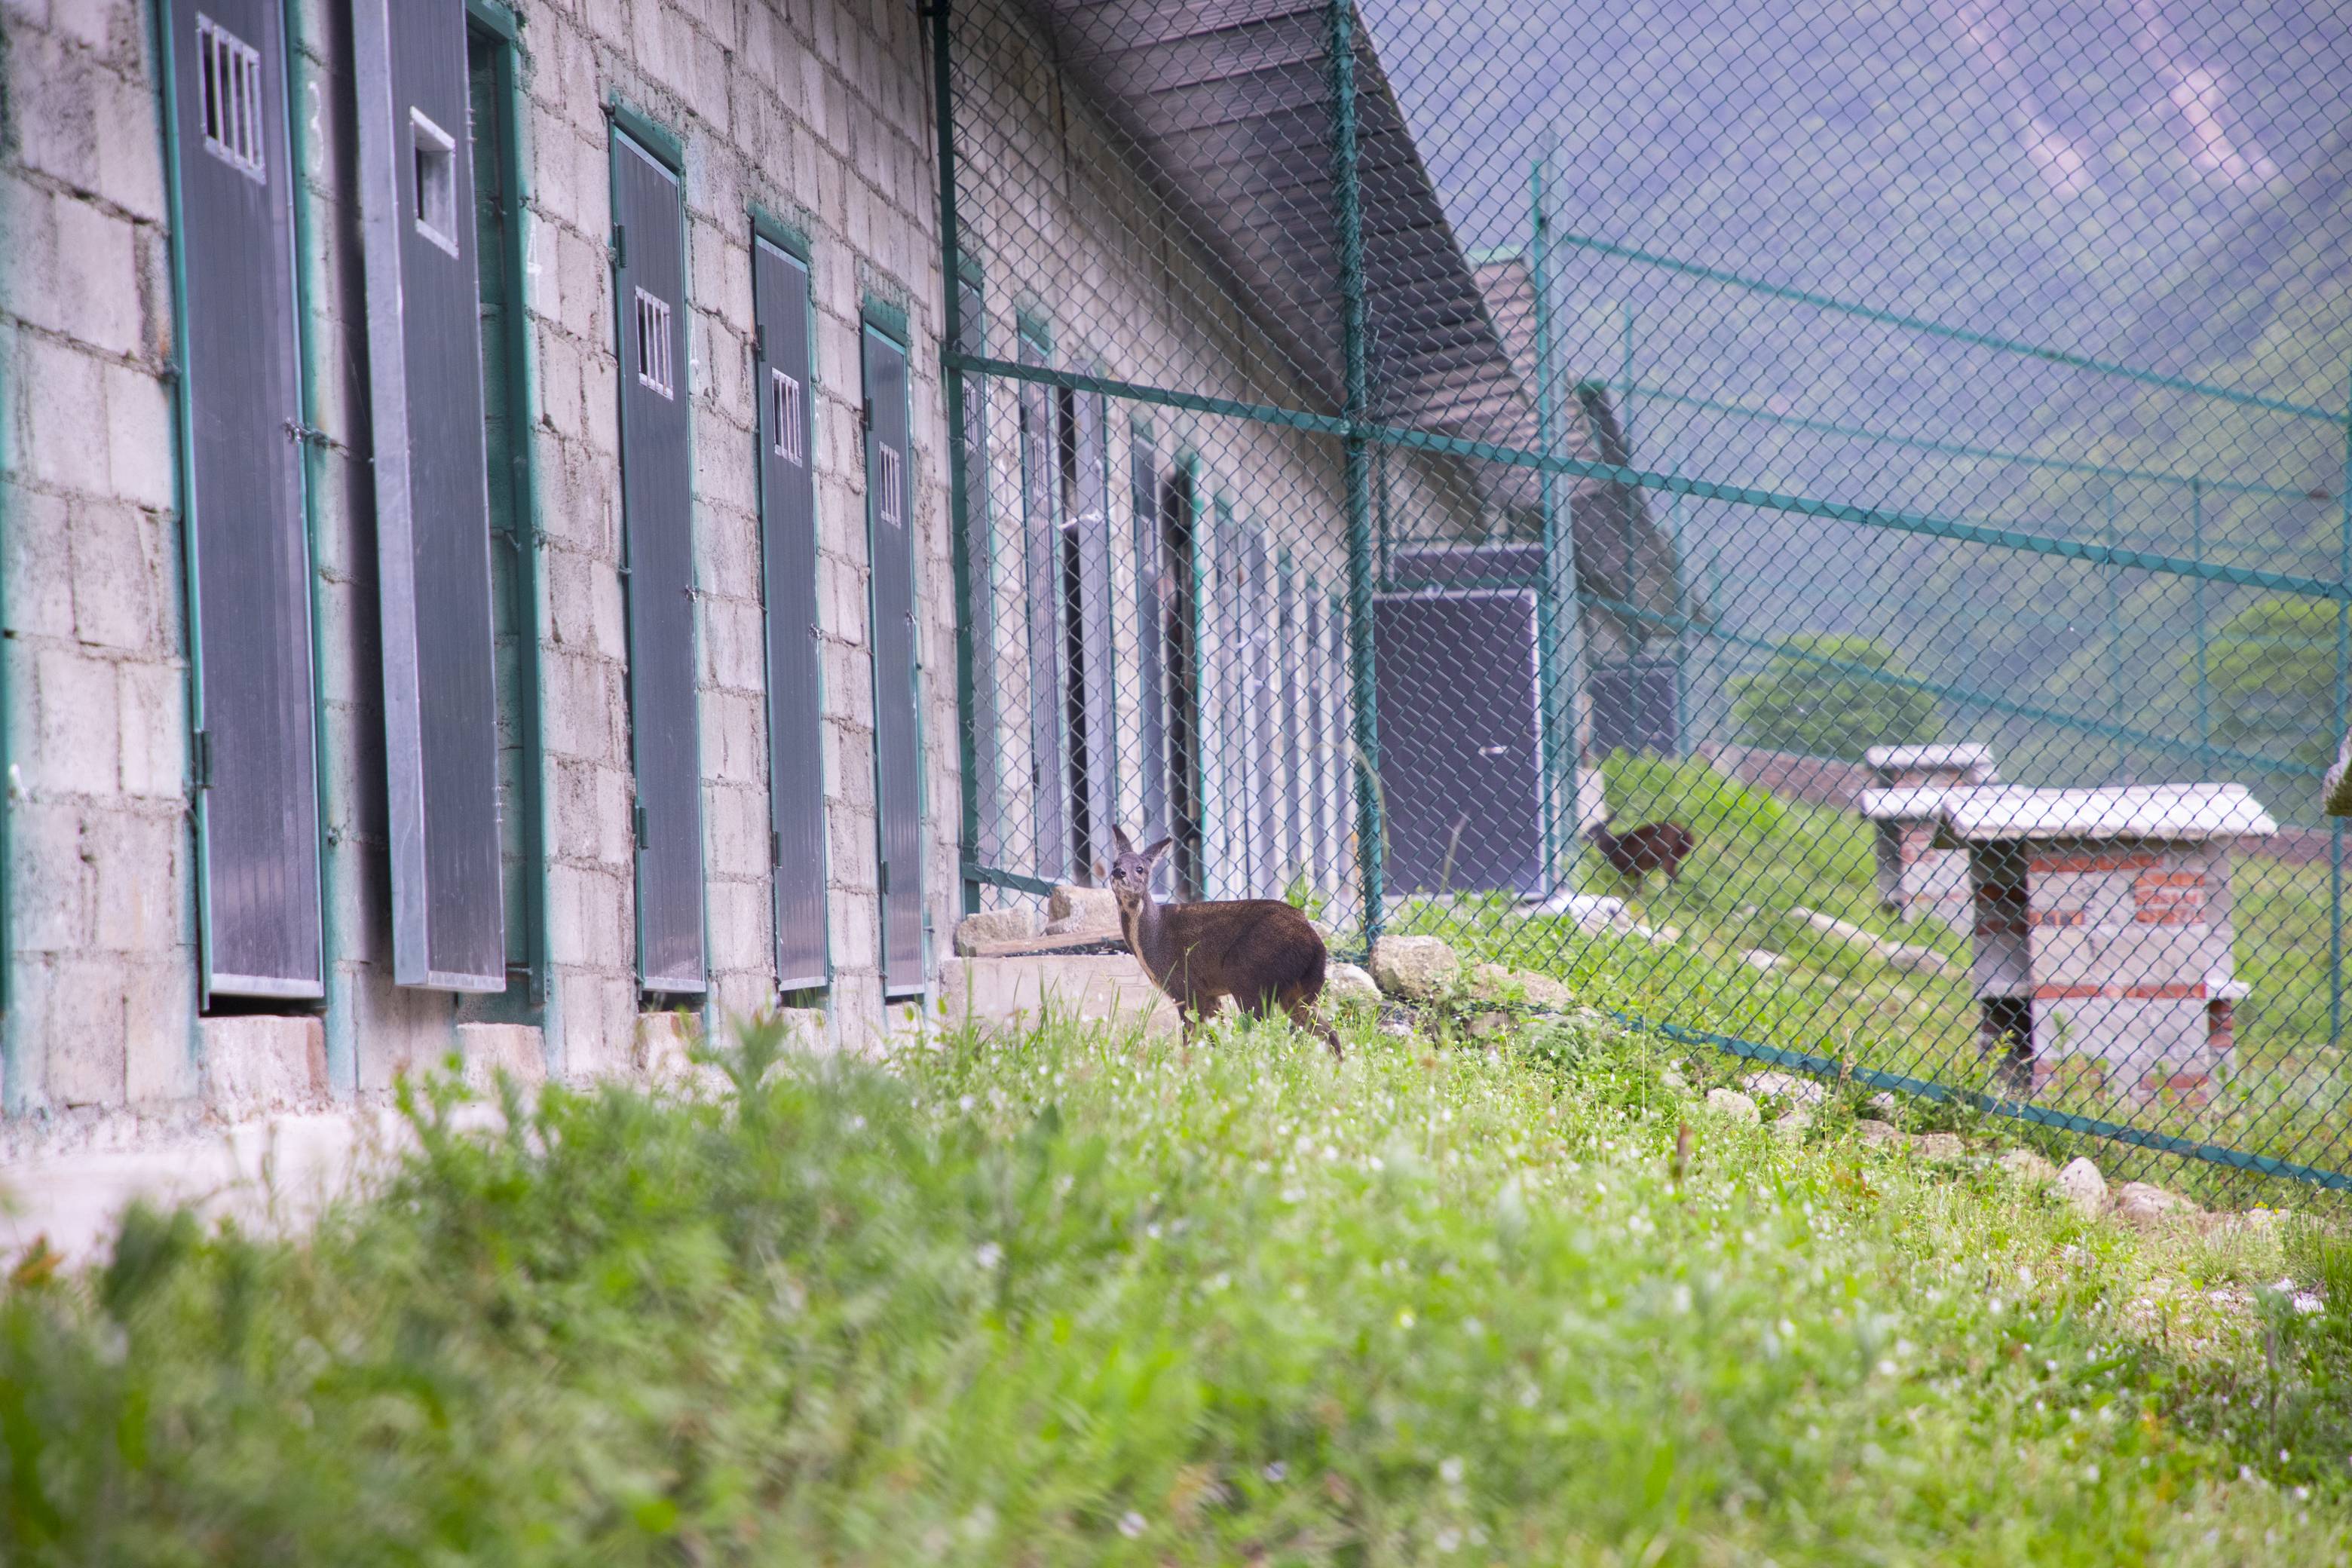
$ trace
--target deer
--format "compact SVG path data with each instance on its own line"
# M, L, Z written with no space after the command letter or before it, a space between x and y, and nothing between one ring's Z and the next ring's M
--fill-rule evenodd
M1621 835L1610 830L1606 818L1587 836L1620 877L1639 884L1651 869L1664 870L1669 884L1676 880L1681 866L1696 846L1691 832L1676 821L1647 822Z
M1156 986L1175 1002L1182 1020L1182 1040L1189 1045L1221 998L1231 996L1244 1014L1264 1020L1278 1006L1297 1027L1322 1039L1337 1058L1345 1059L1341 1039L1312 1010L1323 989L1328 955L1322 937L1302 911L1281 900L1249 900L1163 904L1150 891L1154 868L1172 841L1165 837L1139 852L1122 828L1113 826L1115 858L1111 868L1096 867L1113 890L1126 940Z

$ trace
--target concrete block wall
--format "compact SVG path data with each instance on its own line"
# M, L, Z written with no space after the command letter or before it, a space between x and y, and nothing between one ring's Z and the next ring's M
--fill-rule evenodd
M0 9L6 80L0 102L0 679L5 679L7 831L5 1104L10 1112L188 1100L200 1087L194 1026L193 851L186 814L186 684L169 383L173 315L152 29L135 0L8 0Z

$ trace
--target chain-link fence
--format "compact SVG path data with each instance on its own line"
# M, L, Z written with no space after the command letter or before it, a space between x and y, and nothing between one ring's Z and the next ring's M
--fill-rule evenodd
M2320 797L2352 676L2352 501L2346 473L2352 356L2352 35L2325 5L1833 5L1703 0L1539 6L1388 0L961 0L943 33L965 671L967 897L978 907L1090 877L1113 828L1174 839L1175 894L1292 898L1319 915L1346 955L1383 932L1444 934L1471 955L1542 970L1682 1038L2248 1171L2346 1184L2342 840Z

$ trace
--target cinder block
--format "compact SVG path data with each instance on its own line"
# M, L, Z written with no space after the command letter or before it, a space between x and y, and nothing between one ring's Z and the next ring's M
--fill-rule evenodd
M161 383L145 371L113 366L104 372L109 481L113 494L142 507L160 510L171 507L175 500L174 440L169 400Z
M72 596L75 635L85 645L121 650L150 650L159 643L155 602L160 563L150 550L156 531L149 516L126 504L97 501L79 504L72 509L70 544Z
M177 797L184 792L186 781L186 671L170 665L124 663L116 666L120 721L120 784L125 795L153 799Z
M19 638L73 636L69 505L64 498L13 484L0 485L0 550L5 550L7 624ZM24 389L0 385L0 400L23 395Z
M324 1027L319 1017L251 1015L205 1018L198 1024L206 1101L225 1117L235 1120L321 1105L328 1098Z
M180 815L151 815L116 809L93 813L85 820L81 853L95 871L94 932L96 946L121 954L158 954L171 952L183 939L182 910L187 891L182 878L181 848L188 831Z
M26 395L20 414L26 439L21 453L25 471L40 483L101 495L110 489L104 432L108 430L102 363L89 355L54 342L20 332L17 338L23 388L38 390L38 395Z
M156 953L126 961L122 967L127 1099L135 1105L190 1100L200 1092L200 1075L195 1056L194 964L196 953L191 940Z
M140 297L137 279L137 249L131 223L85 200L67 199L53 205L58 279L66 284L65 329L69 336L107 354L121 356L135 355L141 345Z
M111 795L116 789L119 750L116 676L111 664L63 650L43 650L34 661L34 747L15 763L28 787L93 795Z
M541 1030L538 1026L514 1024L470 1023L457 1026L458 1052L463 1062L465 1080L479 1093L495 1093L498 1076L502 1073L527 1087L543 1083L547 1077L545 1045Z

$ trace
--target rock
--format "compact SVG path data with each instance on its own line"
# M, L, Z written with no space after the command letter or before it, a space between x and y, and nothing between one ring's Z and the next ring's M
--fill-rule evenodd
M1787 1099L1796 1106L1808 1108L1819 1106L1827 1100L1828 1087L1816 1079L1779 1070L1767 1070L1751 1075L1744 1083L1748 1092L1757 1097Z
M1705 1104L1710 1111L1752 1125L1760 1123L1760 1113L1754 1100L1740 1091L1721 1088L1708 1089Z
M1891 1124L1882 1121L1859 1118L1854 1124L1856 1133L1865 1144L1878 1145L1894 1143L1901 1140L1902 1134Z
M1080 914L1047 922L1042 934L1050 937L1097 935L1107 939L1123 937L1123 928L1117 924L1105 927L1087 914Z
M1323 994L1326 1003L1337 1007L1378 1006L1381 993L1369 973L1361 967L1351 963L1335 963L1327 967Z
M1776 1136L1790 1142L1801 1141L1803 1135L1810 1127L1812 1120L1810 1111L1800 1106L1786 1112L1770 1123L1770 1130Z
M2107 1184L2096 1167L2086 1158L2077 1157L2060 1170L2054 1182L2061 1194L2085 1217L2095 1217L2106 1208L2109 1198Z
M1055 888L1048 900L1047 917L1050 923L1075 921L1081 922L1066 930L1119 929L1119 919L1115 897L1109 889L1061 884ZM1049 925L1049 934L1059 934Z
M1687 1095L1692 1092L1691 1087L1679 1063L1668 1060L1660 1070L1659 1079L1665 1088L1678 1094Z
M1956 1161L1965 1158L1967 1152L1965 1142L1958 1134L1950 1132L1932 1132L1915 1136L1911 1141L1911 1148L1921 1157L1933 1161Z
M1870 1108L1879 1112L1882 1117L1890 1119L1901 1115L1902 1104L1895 1095L1887 1091L1880 1091L1872 1095L1866 1102Z
M2016 1147L2003 1153L1996 1163L2000 1168L2020 1181L2036 1184L2044 1184L2053 1182L2057 1175L2057 1168L2037 1152Z
M1782 955L1762 949L1748 949L1742 952L1740 955L1743 962L1753 967L1762 971L1769 971L1780 965L1783 961Z
M1491 1005L1521 1005L1538 1010L1564 1011L1575 1006L1575 997L1567 986L1540 973L1512 969L1495 963L1482 963L1473 966L1465 989L1472 1000Z
M1460 974L1459 960L1450 946L1439 938L1424 936L1382 936L1374 942L1369 972L1382 993L1416 1002L1435 1001L1451 992Z
M2139 1229L2153 1229L2172 1223L2195 1224L2202 1215L2202 1209L2190 1200L2148 1183L2132 1182L2124 1184L2116 1193L2113 1208L2116 1218Z
M967 915L957 922L953 934L954 950L959 955L969 956L982 944L998 942L1026 940L1035 933L1031 912L1025 909L1006 909Z

